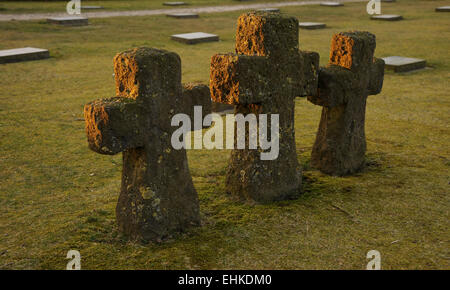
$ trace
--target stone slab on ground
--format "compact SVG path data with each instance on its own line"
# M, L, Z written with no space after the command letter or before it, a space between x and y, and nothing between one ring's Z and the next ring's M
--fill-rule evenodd
M52 18L48 18L47 21L48 23L61 25L68 26L81 26L88 25L88 18L84 17L56 17Z
M438 12L450 12L450 6L444 6L442 7L438 7L435 9L437 13Z
M88 6L81 6L81 10L97 10L104 9L104 7L102 6L90 6L86 5Z
M403 20L403 17L400 15L383 14L381 15L375 15L371 16L371 20L391 21L396 21Z
M343 6L345 5L339 2L321 2L320 5L321 6L336 7Z
M4 50L0 50L0 64L16 62L35 60L44 59L50 57L48 49L35 48L31 47L26 47L24 48L20 48Z
M175 2L164 2L163 5L166 6L176 6L189 5L185 2L177 1Z
M258 9L258 11L265 12L280 12L280 9L278 8L261 8L263 9Z
M395 72L406 72L421 69L426 67L426 60L421 59L404 57L398 56L389 56L382 59L385 61L385 69L389 69L394 71Z
M195 33L190 33L171 35L171 39L176 41L188 44L194 44L206 42L210 42L219 41L219 37L218 35L201 32L193 32Z
M304 29L312 30L317 29L322 29L326 27L326 24L322 23L312 22L300 22L299 24L299 28Z
M180 19L194 18L198 18L199 16L198 14L194 13L169 13L171 14L166 14L167 17L170 17Z

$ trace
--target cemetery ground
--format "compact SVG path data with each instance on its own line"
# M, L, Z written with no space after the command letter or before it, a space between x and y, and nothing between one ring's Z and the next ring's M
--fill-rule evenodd
M125 1L109 0L92 1L88 0L81 0L82 6L103 6L105 11L130 10L164 9L170 8L170 6L163 6L163 2L179 2L181 1L156 0L129 0ZM9 2L0 3L0 13L31 13L54 12L64 12L66 7L66 2L45 2L39 1L38 3L34 2L7 1ZM262 3L285 2L294 1L292 0L267 0L247 1L225 0L186 0L181 2L188 3L188 5L175 6L172 8L189 8L205 6L244 5L242 4Z
M114 54L133 47L148 46L175 51L181 56L184 82L196 81L208 84L210 59L215 53L234 51L237 16L244 12L205 14L199 19L178 20L164 16L90 19L90 25L82 27L60 27L41 21L0 23L0 49L30 46L50 49L51 59L0 65L0 269L66 269L66 253L72 249L81 251L81 269L365 269L367 251L374 250L381 252L381 269L449 269L449 193L450 141L449 118L450 20L447 14L434 12L435 7L447 5L447 1L399 1L395 4L383 4L383 13L402 14L406 20L393 23L372 21L365 11L365 3L356 3L333 9L316 6L289 7L281 9L301 20L327 23L327 28L320 30L300 30L300 49L320 52L322 66L328 61L331 37L334 33L351 30L368 30L377 36L376 57L395 55L427 59L429 69L401 74L386 72L382 93L368 98L366 121L367 151L367 167L357 175L339 178L327 176L309 167L310 155L322 109L301 98L296 99L295 118L297 154L304 176L304 192L299 199L263 205L243 204L230 198L224 191L225 170L230 151L224 150L189 150L188 155L190 170L199 195L202 225L160 243L142 244L128 241L117 232L115 211L121 180L122 156L99 155L88 149L84 128L83 105L91 100L114 96L113 61ZM171 34L201 31L220 35L221 42L187 45L170 40Z

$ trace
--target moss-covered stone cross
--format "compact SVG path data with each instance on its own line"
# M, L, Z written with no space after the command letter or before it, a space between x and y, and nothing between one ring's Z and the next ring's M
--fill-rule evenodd
M332 41L329 65L319 70L319 82L317 94L308 96L308 100L317 105L323 106L321 119L311 158L311 165L325 173L339 176L354 173L363 167L365 163L366 140L365 135L365 119L366 101L368 96L380 93L383 84L384 72L384 60L374 58L376 43L375 35L368 32L346 32L334 35Z
M211 58L210 90L213 101L235 105L235 114L241 113L245 116L252 113L256 115L265 114L269 115L274 114L279 114L279 157L275 160L261 160L260 155L263 150L259 146L256 150L248 149L233 149L226 177L226 187L227 191L244 199L262 202L294 198L300 193L301 185L301 173L297 159L294 129L294 97L303 95L314 94L317 87L317 78L319 55L313 52L303 52L299 50L299 27L297 18L284 16L275 13L253 12L239 16L236 37L236 54L217 54ZM271 132L270 122L266 132ZM249 135L247 127L246 139ZM235 143L237 137L235 133Z
M117 97L93 101L85 106L84 111L89 146L93 151L103 154L115 154L123 151L122 185L116 211L117 220L120 231L134 239L145 240L159 240L176 231L182 230L191 225L199 223L199 207L197 194L190 175L185 150L174 150L171 145L171 137L173 130L171 123L172 116L183 111L188 112L191 108L183 108L181 77L181 62L178 55L171 52L149 48L138 48L115 55L114 64ZM194 90L210 99L208 86L188 86L184 93Z

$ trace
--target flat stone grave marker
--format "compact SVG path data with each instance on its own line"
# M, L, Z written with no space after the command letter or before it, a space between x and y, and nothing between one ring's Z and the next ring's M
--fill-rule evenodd
M321 2L320 4L321 6L336 7L342 6L345 5L339 2Z
M166 14L167 17L170 17L179 19L194 18L198 18L199 16L198 14L192 13L169 13L171 14Z
M176 6L189 5L185 2L184 2L178 1L180 2L164 2L163 5L168 6Z
M278 8L264 8L262 9L258 9L258 11L265 12L280 12L280 9Z
M314 29L322 29L326 27L326 24L322 23L312 22L300 22L299 25L300 28L303 29L313 30Z
M385 14L383 15L375 15L371 16L371 20L375 20L390 21L396 21L403 20L403 17L400 15L395 15Z
M52 18L48 18L47 21L48 23L61 25L68 26L81 26L88 25L88 18L84 17L56 17Z
M442 7L438 7L435 9L437 13L438 12L450 12L450 6L444 6Z
M396 2L396 0L381 0L381 2L385 2L389 3Z
M49 58L49 51L46 49L37 48L29 47L20 48L4 50L0 50L0 64L16 62L35 60Z
M398 56L389 56L382 59L385 61L385 68L393 70L395 72L406 72L421 69L426 67L426 60L421 59L404 57Z
M104 9L104 7L102 6L81 6L81 9L84 10L95 10Z
M180 34L172 35L170 39L180 42L188 44L194 44L206 42L210 42L219 41L219 37L218 35L201 32L197 32L193 33Z

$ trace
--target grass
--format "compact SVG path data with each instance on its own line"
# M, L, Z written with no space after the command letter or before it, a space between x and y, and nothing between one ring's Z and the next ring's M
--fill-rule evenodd
M92 19L90 26L74 28L59 27L39 22L4 22L0 27L0 49L29 46L50 48L52 59L0 66L0 269L65 269L67 250L76 249L82 253L82 269L364 269L367 263L366 254L372 248L381 252L382 269L449 269L449 121L450 102L448 93L450 36L448 14L434 12L435 7L445 5L445 1L399 1L394 4L383 4L383 13L401 13L406 19L396 23L369 21L364 3L346 4L343 8L331 9L315 6L283 8L282 11L296 16L303 21L324 21L330 26L325 30L300 32L300 49L320 52L322 65L327 61L330 40L333 33L354 29L371 31L377 35L377 56L399 55L427 59L431 69L405 74L386 73L382 94L368 98L366 131L368 167L358 175L341 178L327 176L309 167L310 153L322 109L302 99L296 99L296 135L298 158L303 167L305 191L299 199L264 205L241 204L230 199L224 192L224 176L229 152L224 150L190 150L188 156L192 175L200 200L202 225L161 244L142 245L126 241L117 231L114 212L120 186L121 155L107 156L96 154L87 148L82 111L83 105L94 99L114 96L112 58L116 53L135 46L152 46L177 52L183 60L183 81L208 82L210 57L215 53L233 51L235 24L240 12L202 15L200 19L182 20L170 19L163 16ZM171 34L192 31L219 33L221 42L189 46L168 40Z
M40 1L27 2L15 1L0 1L0 11L3 13L31 13L54 12L66 12L66 5L69 0L65 1L63 0L54 2ZM168 6L163 6L163 2L172 2L167 0L102 0L98 1L82 0L81 3L86 6L103 6L105 9L101 11L128 10L136 10L159 9L168 9L172 7ZM184 8L202 6L235 5L249 4L258 3L288 2L294 0L257 0L246 2L242 2L234 0L188 0L183 2L186 2L190 4L186 6L178 6L174 8Z

